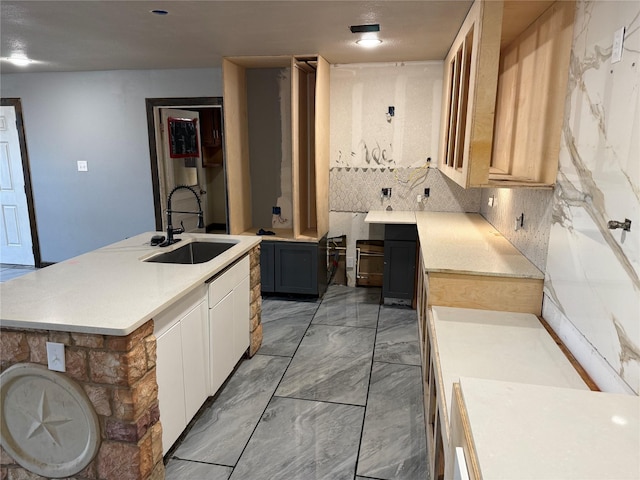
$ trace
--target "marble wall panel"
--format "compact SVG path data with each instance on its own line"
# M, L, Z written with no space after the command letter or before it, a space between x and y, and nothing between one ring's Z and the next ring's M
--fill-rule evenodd
M545 311L557 330L577 332L564 339L579 357L592 358L585 351L596 352L595 358L584 365L597 382L608 389L640 393L640 135L640 64L640 3L623 1L578 1L559 170L553 205L545 284ZM613 32L626 26L622 61L612 62ZM620 220L632 219L631 231L611 230L606 226L609 220Z

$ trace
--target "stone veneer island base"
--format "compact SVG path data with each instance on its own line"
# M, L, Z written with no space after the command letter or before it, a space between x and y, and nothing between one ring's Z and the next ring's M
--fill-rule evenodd
M48 330L0 328L0 372L20 362L47 365L46 342L64 343L65 349L66 375L83 387L99 418L102 442L97 455L83 470L70 478L77 480L153 480L166 478L163 460L161 414L158 405L158 388L156 380L156 341L153 320L150 320L127 336L99 335ZM260 245L250 250L250 264L251 340L248 354L251 358L260 348L262 340L260 278ZM28 471L15 462L5 450L0 449L0 480L37 480L45 478Z

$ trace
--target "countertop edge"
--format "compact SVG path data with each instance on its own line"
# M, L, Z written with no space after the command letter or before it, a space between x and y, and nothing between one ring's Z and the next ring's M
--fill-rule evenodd
M253 248L261 243L263 237L243 237L241 241L242 246L231 254L226 252L206 263L198 264L199 269L210 263L211 268L189 280L188 284L176 286L175 293L165 299L146 312L139 314L139 318L134 319L125 326L107 327L97 326L86 323L69 321L66 323L53 321L49 319L40 321L36 320L18 319L5 317L4 309L0 309L0 328L23 330L60 331L74 333L115 336L127 336L153 318L172 304L178 301L221 272L241 258L248 254ZM102 253L107 252L110 248L117 249L118 245L131 239L127 239L98 249L88 253L98 252ZM183 240L196 239L205 234L183 234ZM148 251L141 255L137 254L136 262L143 263L142 259L152 256ZM154 232L150 232L131 237L133 239L150 237ZM225 236L237 240L240 236ZM75 257L59 264L67 262L74 262Z

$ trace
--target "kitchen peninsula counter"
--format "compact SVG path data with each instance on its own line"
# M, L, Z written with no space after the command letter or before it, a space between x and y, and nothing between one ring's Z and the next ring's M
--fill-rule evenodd
M393 211L370 211L365 219L365 223L386 224L416 224L420 243L420 250L424 272L434 272L535 279L544 280L544 274L538 269L486 220L480 214L472 213Z
M0 326L8 328L55 330L59 331L120 336L128 335L181 298L246 254L260 243L260 237L198 234L182 234L180 242L165 248L150 245L150 239L155 233L150 231L36 271L0 285ZM187 265L146 262L141 261L156 254L179 248L192 239L203 239L238 242L233 247L206 263Z
M426 272L455 273L462 274L536 279L543 280L545 275L538 269L486 220L478 213L422 212L415 213L423 260L423 267Z
M243 355L254 356L262 342L260 282L260 237L196 234L180 234L181 241L166 248L149 245L155 231L136 236L25 275L0 285L0 368L2 375L0 394L2 433L0 441L9 474L26 478L34 472L45 478L65 476L119 480L125 477L146 480L164 478L163 456L208 396L213 396ZM178 249L192 241L235 243L231 247L208 262L197 264L174 264L143 261L153 256ZM34 435L28 419L41 418L45 396L50 415L77 416L72 428L63 425L65 444L56 450L46 443L49 437ZM25 417L13 415L17 407L34 411ZM230 308L221 311L221 296ZM66 447L87 444L87 448Z

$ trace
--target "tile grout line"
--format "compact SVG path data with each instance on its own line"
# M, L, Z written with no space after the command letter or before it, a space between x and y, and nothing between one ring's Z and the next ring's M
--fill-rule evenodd
M266 411L274 398L275 394L288 370L299 347L305 335L312 323L313 319L323 300L321 300L312 315L308 325L287 365L270 398L259 417L240 454L235 464L232 468L231 474L229 477L233 476L235 469L241 460L245 452L247 447L251 440ZM289 358L288 356L283 358Z
M375 355L377 337L380 318L380 305L378 305L378 313L376 323L374 339L372 352L371 361L369 372L369 378L365 403L365 408L363 416L362 425L360 431L360 439L358 447L356 454L356 460L355 465L354 478L358 476L358 472L359 458L361 449L367 410L370 390L371 386L371 382L372 372Z

